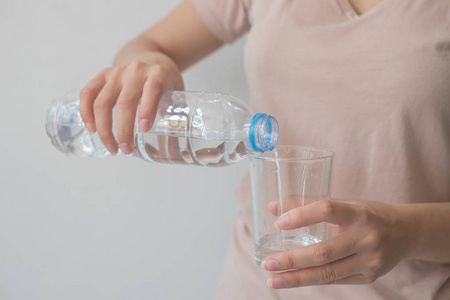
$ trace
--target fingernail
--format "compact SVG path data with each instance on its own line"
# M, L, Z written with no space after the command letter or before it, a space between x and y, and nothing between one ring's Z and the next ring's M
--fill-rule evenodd
M261 263L261 267L265 270L270 271L274 271L278 270L279 266L278 261L275 259L269 258L271 259L266 259Z
M275 223L275 227L279 229L282 229L288 227L290 223L288 215L284 215L280 217L279 217L277 221Z
M120 146L121 149L123 153L128 154L132 152L132 148L131 148L130 144L126 143L122 143Z
M286 283L284 279L279 277L275 277L273 278L269 278L266 282L268 286L268 287L276 289L283 288L286 286Z
M139 123L139 127L140 131L146 132L146 131L150 130L150 121L147 119L141 119Z
M95 125L93 123L89 122L87 122L85 126L87 130L91 133L94 133L96 130Z
M117 153L118 149L116 144L108 144L107 143L106 148L110 153L115 154Z

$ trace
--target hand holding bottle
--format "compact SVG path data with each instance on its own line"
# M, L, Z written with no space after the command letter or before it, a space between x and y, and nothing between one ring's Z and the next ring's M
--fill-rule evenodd
M184 84L180 72L222 46L223 42L210 32L200 17L191 1L184 1L165 18L126 44L117 54L113 67L105 69L93 78L81 91L79 96L69 95L57 100L48 110L46 127L47 133L56 147L65 153L91 157L102 157L118 153L119 149L126 154L132 153L146 161L169 163L184 163L198 165L227 165L244 159L249 147L257 151L268 151L275 147L278 137L278 125L274 118L260 114L254 115L235 98L224 95L218 95L175 92L163 96L165 91L184 90ZM174 118L178 125L174 128ZM234 110L236 104L240 109ZM197 154L202 157L199 161ZM237 151L243 155L236 155Z
M140 100L138 116L139 129L144 132L148 131L152 126L160 99L165 90L183 90L184 86L182 78L177 66L169 57L161 53L151 52L145 61L135 61L129 64L112 67L103 70L92 79L80 92L80 114L89 132L93 133L97 131L100 139L110 153L117 154L119 144L121 151L128 155L134 148L133 138L137 109ZM113 133L113 110L116 106L116 126L117 142Z
M166 17L143 32L136 38L127 43L116 56L113 68L104 69L88 83L81 91L81 116L89 131L93 132L97 131L102 142L111 153L115 154L118 150L118 144L125 154L131 153L134 147L133 136L138 103L141 98L141 103L138 114L139 129L144 132L148 131L151 127L160 98L165 90L184 90L184 85L180 72L217 49L223 44L205 25L191 1L185 0ZM112 110L116 106L116 123L117 142L114 136L112 125L113 121Z

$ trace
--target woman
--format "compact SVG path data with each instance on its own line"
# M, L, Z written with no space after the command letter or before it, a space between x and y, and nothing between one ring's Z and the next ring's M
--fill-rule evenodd
M321 243L270 256L262 264L269 271L295 270L282 273L269 273L254 266L248 179L244 180L238 193L243 208L235 221L232 244L229 249L218 291L218 299L450 299L450 2L440 0L328 0L186 0L168 16L129 43L118 53L113 66L100 72L81 92L81 115L89 131L97 132L109 151L114 154L120 149L125 153L132 153L134 121L137 113L140 131L147 131L151 128L159 100L164 90L182 90L184 86L180 72L222 46L249 32L245 56L245 64L253 109L274 115L280 122L281 144L298 144L333 149L336 154L332 200L319 202L291 210L277 220L277 225L284 230L321 222L329 222L338 225L339 235ZM112 109L117 105L117 142L112 132ZM142 96L139 112L136 105Z

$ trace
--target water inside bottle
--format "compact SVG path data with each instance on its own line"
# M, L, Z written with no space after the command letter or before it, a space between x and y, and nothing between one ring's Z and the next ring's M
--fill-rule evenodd
M145 134L140 133L136 137L136 147L139 154L143 159L150 162L167 163L171 163L217 167L233 164L241 161L246 158L248 151L243 141L230 140L230 141L207 140L172 136L152 134L147 133Z
M57 137L59 145L55 145L64 152L68 154L73 154L86 157L96 157L100 158L105 157L110 155L109 151L105 148L100 139L97 133L91 134L86 130L82 123L78 124L74 124L70 125L60 124L57 125ZM51 142L55 143L54 136Z
M243 141L228 141L206 140L153 134L139 132L135 137L135 142L136 148L132 155L140 157L149 162L171 163L217 167L233 164L241 161L246 158L248 152ZM82 124L76 125L69 125L59 124L57 127L59 140L65 152L87 157L97 157L102 158L110 155L102 143L97 133L91 135Z

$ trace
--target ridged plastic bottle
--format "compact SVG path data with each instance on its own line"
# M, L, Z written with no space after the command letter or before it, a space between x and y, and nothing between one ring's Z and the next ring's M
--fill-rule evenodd
M278 140L278 123L274 117L264 114L255 114L251 112L248 106L232 96L217 93L172 91L164 93L161 99L153 126L148 132L140 132L136 123L134 136L135 150L131 155L139 157L149 162L168 163L208 166L224 166L236 163L244 159L250 149L261 152L274 150ZM79 100L78 93L72 93L54 101L47 113L46 131L54 146L64 153L90 157L104 157L110 155L100 140L97 134L91 134L86 130L79 113Z

